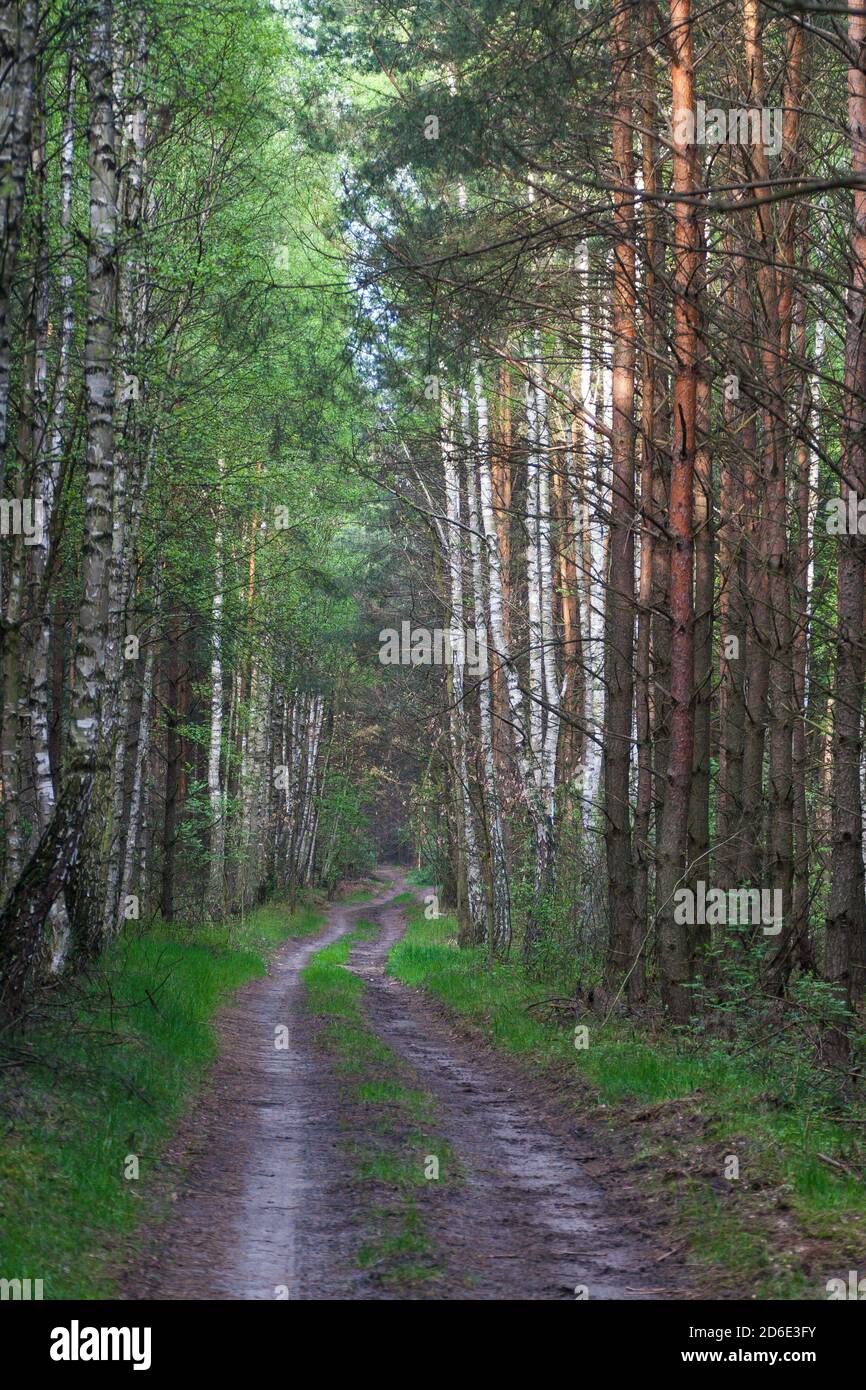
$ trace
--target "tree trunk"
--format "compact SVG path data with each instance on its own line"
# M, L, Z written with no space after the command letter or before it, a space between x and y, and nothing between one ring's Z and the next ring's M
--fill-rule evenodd
M689 943L685 926L674 918L674 894L687 872L689 795L694 751L694 638L692 517L697 414L697 382L699 359L699 305L695 298L701 259L697 205L677 200L674 211L674 349L673 432L669 530L671 538L670 575L671 651L671 737L664 816L658 850L657 915L659 926L659 960L663 1000L673 1019L680 1023L689 1017ZM674 192L682 199L696 196L695 150L687 134L694 107L693 62L690 0L671 0Z
M611 512L605 619L604 803L608 894L609 935L605 977L608 991L616 990L630 968L635 937L630 810L630 775L634 681L635 392L636 326L633 118L630 67L631 28L629 11L623 8L614 15L614 113L612 134L615 238L613 247Z
M858 534L842 534L838 539L837 640L832 796L832 851L830 897L827 911L825 973L841 1006L849 1008L863 999L864 936L866 932L860 774L864 688L864 583L866 579L866 539ZM854 190L854 216L850 252L851 277L847 301L847 334L845 347L841 481L843 499L853 493L859 505L866 497L866 272L866 189ZM853 173L866 178L866 16L851 2L847 35L859 62L848 70L848 109ZM831 1032L831 1047L837 1058L848 1054L847 1036L841 1025Z

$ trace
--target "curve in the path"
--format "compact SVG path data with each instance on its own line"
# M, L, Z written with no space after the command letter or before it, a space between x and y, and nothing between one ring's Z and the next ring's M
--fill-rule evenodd
M413 1072L436 1103L438 1133L449 1142L460 1164L460 1181L423 1188L423 1219L445 1277L420 1296L438 1299L574 1299L585 1288L590 1299L674 1298L678 1271L670 1264L659 1273L659 1249L640 1211L588 1174L589 1159L599 1160L599 1138L580 1127L563 1107L550 1104L519 1066L452 1028L437 1005L385 975L387 953L404 928L403 912L393 899L406 887L398 873L387 869L388 890L375 900L331 909L324 932L281 949L267 978L246 985L220 1019L220 1054L201 1098L183 1128L177 1201L127 1282L127 1297L169 1299L372 1299L390 1297L355 1261L364 1221L352 1172L340 1082L302 1018L302 970L312 955L366 919L380 926L376 937L354 945L348 965L366 981L365 1006L370 1026ZM290 1048L275 1048L275 1029L289 1027Z
M353 1233L341 1210L350 1178L339 1144L333 1083L322 1072L321 1059L310 1046L299 1016L303 986L299 975L313 954L353 929L394 895L390 886L380 899L330 909L325 930L313 937L289 943L275 957L268 976L245 985L219 1020L220 1052L201 1097L186 1121L177 1147L179 1172L176 1199L167 1222L157 1228L141 1260L126 1281L126 1295L133 1298L267 1300L298 1297L302 1286L314 1297L352 1297L358 1281L352 1266ZM289 1048L275 1046L277 1027L289 1029Z
M400 907L385 905L376 915L382 926L375 940L354 946L348 965L367 982L367 1016L375 1032L418 1074L419 1082L437 1101L438 1131L449 1141L463 1168L464 1182L443 1190L425 1212L427 1226L453 1273L451 1297L479 1299L655 1299L674 1296L677 1266L660 1276L660 1250L639 1207L621 1202L586 1173L588 1159L597 1159L599 1138L586 1132L561 1106L550 1106L521 1068L469 1037L461 1037L425 995L405 987L384 973L388 953L405 928Z

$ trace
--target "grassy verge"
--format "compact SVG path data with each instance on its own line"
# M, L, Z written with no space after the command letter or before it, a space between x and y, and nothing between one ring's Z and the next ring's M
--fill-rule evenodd
M437 886L435 878L427 868L412 868L405 875L406 882L416 888L436 888Z
M364 981L345 968L352 946L376 933L374 925L361 921L356 929L314 955L301 975L306 987L308 1012L320 1022L320 1038L340 1078L349 1136L345 1141L365 1206L366 1236L355 1257L360 1268L373 1270L379 1284L408 1290L435 1282L443 1276L425 1226L423 1212L424 1198L456 1176L455 1160L448 1146L437 1136L433 1098L411 1085L406 1066L369 1027L363 1011Z
M231 991L266 971L266 960L283 940L316 931L323 920L313 907L302 907L292 916L280 904L269 904L238 923L190 928L160 925L135 937L128 933L98 962L89 979L49 994L38 1019L0 1058L0 1278L43 1279L45 1298L99 1298L112 1296L112 1262L122 1241L135 1228L177 1116L198 1086L216 1051L213 1014Z
M617 1020L602 1027L600 1019L586 1016L587 1038L575 1034L575 1019L557 1023L534 1005L557 991L528 982L515 963L488 965L484 950L457 950L454 919L425 920L422 908L414 901L407 904L408 932L389 954L388 971L406 984L427 989L503 1049L567 1077L579 1108L599 1111L629 1137L629 1152L676 1202L678 1235L683 1237L706 1291L776 1299L825 1298L827 1278L866 1267L866 1192L862 1132L827 1118L809 1102L808 1078L803 1078L792 1097L780 1102L762 1070L726 1049L647 1035Z

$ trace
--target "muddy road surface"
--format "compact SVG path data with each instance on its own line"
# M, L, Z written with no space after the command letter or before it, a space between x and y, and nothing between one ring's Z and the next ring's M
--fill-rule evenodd
M371 901L333 907L320 934L287 944L273 961L268 977L246 985L219 1017L220 1053L201 1096L186 1118L168 1157L167 1219L152 1223L124 1284L127 1298L275 1300L418 1298L456 1300L662 1299L679 1297L680 1270L637 1194L625 1195L619 1170L606 1164L604 1127L586 1127L550 1089L453 1023L436 1003L386 976L387 953L404 929L403 913L394 900L406 887L397 871L383 869L381 893ZM418 1198L427 1239L437 1258L438 1278L418 1288L388 1288L357 1258L368 1228L367 1195L356 1181L357 1128L364 1112L346 1103L344 1081L304 1014L302 970L314 953L363 922L375 924L376 934L354 945L347 965L366 985L361 1001L367 1025L400 1061L401 1075L433 1099L437 1129L456 1157L459 1181L424 1186Z

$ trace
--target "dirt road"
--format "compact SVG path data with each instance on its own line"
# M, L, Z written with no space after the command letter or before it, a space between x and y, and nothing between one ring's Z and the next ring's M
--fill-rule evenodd
M351 1141L359 1112L345 1104L344 1087L303 1016L302 969L314 953L364 920L377 924L376 936L354 946L348 965L366 982L365 1013L371 1027L435 1101L438 1129L457 1157L462 1179L454 1185L429 1184L422 1192L423 1221L443 1273L435 1285L408 1296L441 1299L575 1299L584 1288L589 1299L677 1298L678 1268L665 1254L641 1205L598 1176L604 1165L604 1136L586 1131L517 1066L455 1030L436 1005L384 975L386 954L403 929L403 916L393 899L406 888L396 871L384 871L389 884L374 901L332 909L322 934L284 947L266 979L248 984L221 1017L221 1052L202 1097L189 1116L170 1157L178 1174L168 1221L155 1226L127 1282L126 1297L169 1299L373 1299L408 1295L383 1291L373 1270L357 1267L366 1216L353 1165ZM282 1028L289 1029L289 1047L274 1045Z

